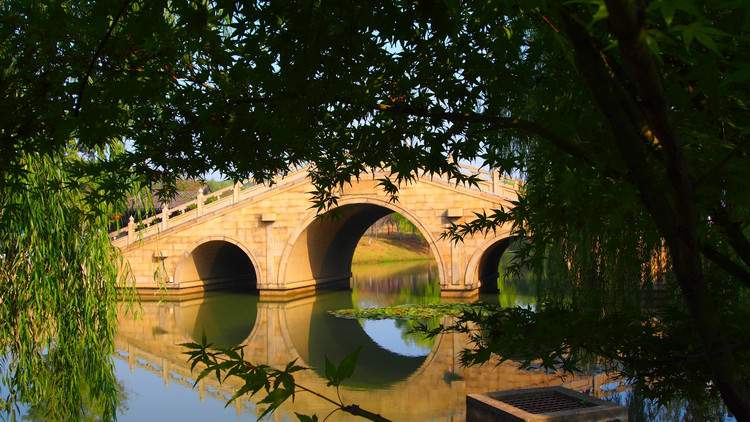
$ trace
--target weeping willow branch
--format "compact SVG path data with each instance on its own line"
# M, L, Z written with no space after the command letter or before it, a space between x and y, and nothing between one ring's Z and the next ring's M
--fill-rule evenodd
M30 413L39 413L49 420L67 420L78 418L85 412L95 412L104 420L114 420L120 394L110 358L116 326L117 283L122 274L120 256L110 243L107 232L108 222L105 214L112 209L104 203L91 203L86 198L88 193L98 188L92 184L76 188L65 168L71 155L53 157L27 154L21 161L25 172L19 180L4 184L0 191L0 333L0 354L7 357L0 379L0 385L10 393L4 410L13 418L20 402L27 405Z

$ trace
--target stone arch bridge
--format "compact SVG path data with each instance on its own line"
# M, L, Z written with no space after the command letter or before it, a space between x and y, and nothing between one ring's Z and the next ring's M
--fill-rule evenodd
M391 212L398 212L412 222L426 240L437 264L442 296L466 297L476 294L484 281L485 287L496 288L498 261L508 243L509 227L504 227L489 235L476 235L455 243L439 237L449 225L472 219L475 212L489 211L498 207L511 208L517 197L518 181L499 177L496 172L463 165L464 171L480 175L479 186L461 186L441 177L422 176L400 189L397 202L392 202L378 185L378 179L387 175L375 173L342 188L335 213L320 216L311 208L310 193L313 189L306 168L294 171L271 186L240 184L206 195L199 191L195 199L172 209L164 207L160 214L141 221L131 219L127 226L111 234L113 244L120 248L133 276L135 287L141 291L156 290L183 293L217 287L224 283L242 280L254 284L263 296L298 294L344 282L350 277L352 256L360 238L375 221Z

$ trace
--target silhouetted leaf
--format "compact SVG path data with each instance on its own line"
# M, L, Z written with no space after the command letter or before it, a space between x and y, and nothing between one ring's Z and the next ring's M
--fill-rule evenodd
M337 370L337 380L340 382L351 377L356 367L358 356L362 349L361 345L356 350L345 357L340 363Z

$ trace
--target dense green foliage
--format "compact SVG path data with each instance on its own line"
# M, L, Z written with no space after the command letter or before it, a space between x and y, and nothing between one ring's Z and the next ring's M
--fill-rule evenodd
M461 315L465 311L473 309L473 305L461 303L429 303L425 304L401 304L387 307L371 308L359 308L341 309L329 311L331 315L342 318L357 319L385 319L420 320L438 318L449 316L456 317Z
M206 184L211 192L212 192L228 187L232 185L230 181L220 180L206 180Z
M5 183L17 180L30 153L54 156L71 146L82 155L125 138L130 149L87 169L105 193L123 194L131 177L161 184L163 193L173 192L175 180L218 171L233 179L267 180L297 164L310 164L320 210L336 205L338 187L372 168L389 168L393 175L380 183L396 199L398 184L407 183L419 172L446 173L459 183L472 183L474 175L461 174L455 162L474 159L526 180L516 208L477 215L477 220L453 227L454 238L511 223L515 235L529 241L517 256L536 271L546 307L594 316L626 315L636 321L656 319L661 325L623 353L664 354L652 336L684 337L669 347L689 347L699 358L692 382L675 386L679 393L720 397L740 420L750 420L749 336L742 322L750 305L749 172L750 3L742 0L560 1L537 0L380 2L109 1L0 3L0 172ZM660 290L665 309L651 305Z
M657 413L682 409L698 420L724 420L717 416L726 412L715 397L705 397L705 388L701 380L708 376L706 367L698 350L690 326L680 322L685 320L684 316L668 318L669 326L633 313L613 312L605 316L582 312L581 308L546 306L537 311L529 307L504 306L500 304L478 302L470 304L455 303L404 304L377 308L343 309L328 311L332 316L353 319L395 319L408 325L411 330L409 337L423 336L429 338L448 331L468 334L472 347L461 352L460 357L462 365L498 364L509 360L526 370L546 370L564 375L594 372L604 372L616 376L633 390L632 397L641 401L639 405L631 408L632 412L651 412L642 401L646 399L655 399L664 409L655 409ZM665 416L663 420L682 420L676 416ZM444 325L429 324L430 320L442 321Z

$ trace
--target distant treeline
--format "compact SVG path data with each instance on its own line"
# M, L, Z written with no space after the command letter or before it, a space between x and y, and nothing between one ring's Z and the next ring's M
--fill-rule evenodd
M396 213L392 213L375 222L366 232L364 236L376 236L398 234L416 236L422 237L415 225L409 220L400 214Z

